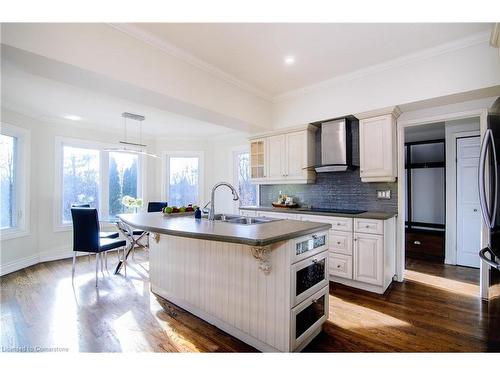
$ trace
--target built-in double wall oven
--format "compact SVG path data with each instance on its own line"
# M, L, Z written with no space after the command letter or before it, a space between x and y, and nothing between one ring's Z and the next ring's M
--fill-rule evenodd
M291 331L292 347L296 350L301 348L306 344L305 340L310 337L312 332L321 329L321 325L328 318L328 297L329 293L328 284L328 232L326 231L298 238L294 243L294 254L292 258L291 277L291 299L293 307L291 311Z

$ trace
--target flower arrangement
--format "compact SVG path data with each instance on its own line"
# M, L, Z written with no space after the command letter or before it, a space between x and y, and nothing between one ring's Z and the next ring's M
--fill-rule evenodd
M122 205L129 209L134 209L135 211L143 206L143 199L141 198L136 198L126 195L122 197L122 202L121 200Z

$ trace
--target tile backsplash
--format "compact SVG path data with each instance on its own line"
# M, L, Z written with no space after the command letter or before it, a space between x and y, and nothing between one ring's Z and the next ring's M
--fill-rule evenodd
M272 202L277 200L280 191L284 194L291 196L302 206L309 206L326 208L353 209L372 211L397 212L397 183L362 183L359 173L359 167L353 171L339 172L317 173L316 184L278 185L260 185L260 206L270 206ZM359 165L359 127L357 122L353 122L351 126L352 138L352 160L354 165ZM391 199L377 199L377 190L391 190ZM318 151L320 146L319 133L315 143Z

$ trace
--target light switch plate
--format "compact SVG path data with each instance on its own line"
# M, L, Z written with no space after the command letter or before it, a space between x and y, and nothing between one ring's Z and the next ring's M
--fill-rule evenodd
M377 190L377 199L391 199L391 190Z

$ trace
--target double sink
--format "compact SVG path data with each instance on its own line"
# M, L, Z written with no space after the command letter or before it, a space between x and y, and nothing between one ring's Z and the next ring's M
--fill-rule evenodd
M216 214L214 218L215 221L224 222L234 224L250 225L257 224L262 224L282 220L280 219L264 217L254 217L238 215L222 214ZM203 218L208 219L208 217L206 216Z

